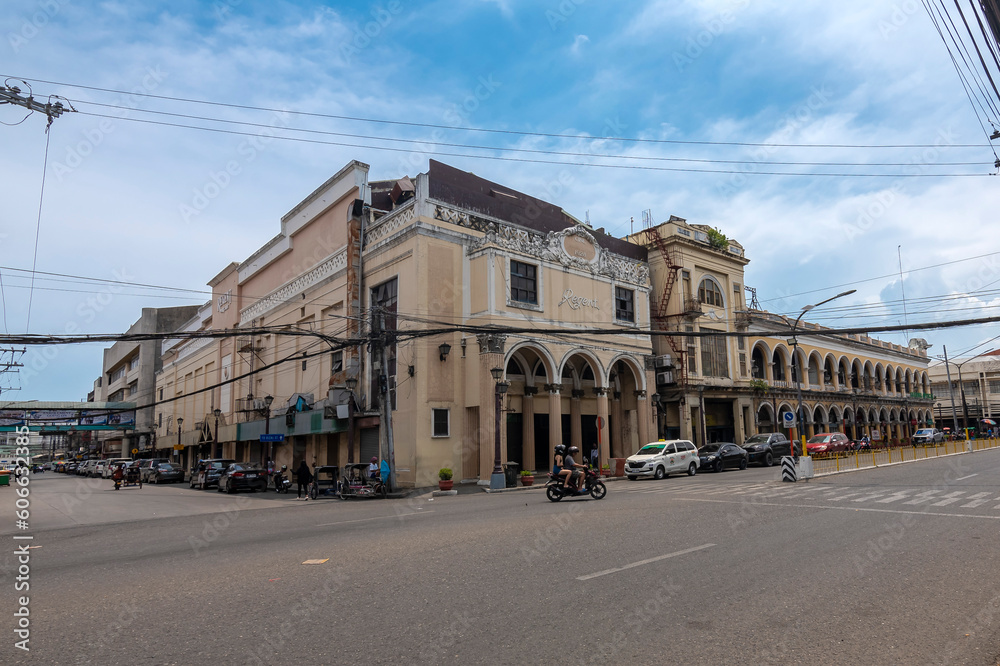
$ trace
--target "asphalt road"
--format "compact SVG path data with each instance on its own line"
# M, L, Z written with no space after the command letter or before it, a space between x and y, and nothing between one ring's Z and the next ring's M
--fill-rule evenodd
M610 484L607 499L549 503L540 490L391 501L311 502L187 490L185 486L91 493L66 516L64 495L77 493L74 477L34 477L31 498L37 505L29 532L14 530L13 494L0 488L0 536L12 543L14 534L32 534L30 586L31 653L15 650L11 630L0 652L2 663L75 664L231 664L422 663L501 664L556 660L570 663L711 664L995 664L1000 650L1000 588L996 554L1000 545L1000 450L829 477L801 484L776 484L774 468ZM8 626L13 628L15 559L6 552L0 559Z

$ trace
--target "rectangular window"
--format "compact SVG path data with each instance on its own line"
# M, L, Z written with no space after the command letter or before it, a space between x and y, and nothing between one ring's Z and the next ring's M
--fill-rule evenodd
M697 374L697 353L696 338L690 337L685 339L687 340L687 356L688 372L691 374ZM689 325L685 325L685 332L694 332L694 327Z
M160 388L159 391L159 400L163 401L163 388Z
M138 391L138 381L133 381L128 387L128 395L130 396L135 395Z
M635 322L634 303L634 290L617 287L615 289L615 316L619 321Z
M746 336L738 336L737 338L738 346L738 350L742 351L746 351Z
M162 417L162 413L158 413L157 418L157 426L158 428L162 427L162 421L163 421Z
M122 365L110 374L109 383L112 383L120 379L125 376L126 370L125 365Z
M301 363L301 367L302 371L306 371L307 369L307 360L303 360Z
M538 304L537 291L537 267L533 265L511 260L510 264L511 278L511 300L536 305Z
M701 339L701 349L702 375L710 377L729 377L728 368L727 345L725 337L718 335L709 335Z
M343 371L343 351L337 351L331 353L331 374L339 373L339 372Z
M745 352L741 352L739 355L739 369L741 377L745 377L747 374L747 357Z
M996 380L989 380L988 384L989 386L989 393L1000 394L1000 381Z
M131 370L137 368L139 364L139 357L137 354L136 356L132 358L129 362L129 370Z
M450 421L449 423L450 410L434 408L432 411L432 437L450 437Z

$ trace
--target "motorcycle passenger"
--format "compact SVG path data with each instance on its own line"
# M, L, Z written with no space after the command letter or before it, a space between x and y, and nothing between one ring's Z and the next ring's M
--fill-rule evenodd
M125 466L126 465L122 464L117 465L112 473L112 478L114 482L116 489L121 483L125 474Z
M579 448L575 446L571 446L564 460L564 471L568 471L571 473L565 477L564 490L576 490L579 484L576 480L576 476L582 474L576 469L585 469L586 466L575 462L573 455L579 453Z
M562 475L564 470L564 464L563 460L565 452L565 446L561 445L557 445L554 449L553 465L552 474L553 478L559 479Z

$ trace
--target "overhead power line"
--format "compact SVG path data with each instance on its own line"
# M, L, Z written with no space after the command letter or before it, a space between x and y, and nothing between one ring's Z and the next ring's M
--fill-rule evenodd
M632 137L598 137L582 134L525 131L495 128L470 127L364 117L335 114L300 111L282 108L265 107L206 100L127 91L48 80L31 78L32 82L121 95L136 96L175 102L207 105L227 108L296 115L310 117L409 127L532 137L610 141L673 145L738 146L753 147L816 148L884 148L888 149L911 148L982 148L984 144L952 144L942 145L935 143L889 144L831 144L744 142L642 138Z

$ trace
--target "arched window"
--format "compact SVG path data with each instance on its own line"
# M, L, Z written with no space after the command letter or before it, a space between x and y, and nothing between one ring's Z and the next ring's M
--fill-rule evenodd
M700 282L698 293L699 303L717 307L724 307L723 296L721 290L716 282L709 278L705 278Z

